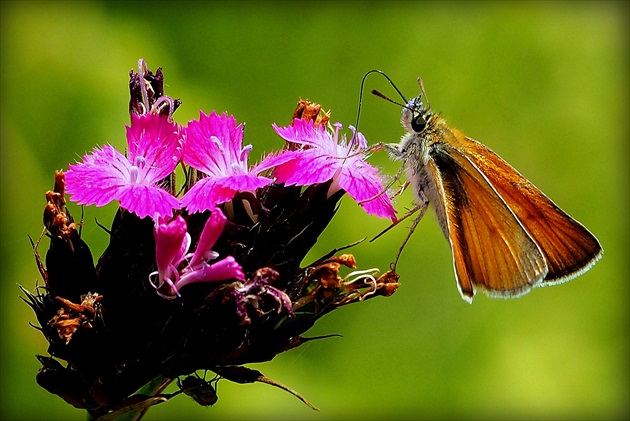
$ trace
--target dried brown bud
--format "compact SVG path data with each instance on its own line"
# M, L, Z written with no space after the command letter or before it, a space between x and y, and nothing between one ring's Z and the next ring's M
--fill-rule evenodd
M47 228L51 235L68 240L76 230L76 225L73 221L72 217L67 213L65 197L65 175L63 171L59 170L55 172L55 178L54 189L46 193L47 204L44 210L44 215L43 219L45 227Z
M314 121L316 126L329 124L330 116L330 111L324 112L322 110L322 106L319 104L311 102L300 98L297 106L293 116L294 120L296 118L306 120L310 120Z
M376 294L387 297L393 295L399 287L398 281L400 277L396 272L392 271L388 271L382 275L377 279L377 289Z
M77 330L80 328L92 328L92 323L100 310L98 302L103 298L101 295L89 293L81 297L82 301L81 304L76 304L62 297L55 297L62 305L55 316L47 323L56 329L60 337L66 340L66 344L68 344Z

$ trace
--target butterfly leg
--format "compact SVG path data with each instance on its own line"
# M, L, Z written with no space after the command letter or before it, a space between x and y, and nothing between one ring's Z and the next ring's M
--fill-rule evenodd
M383 190L372 197L359 201L358 204L360 204L374 200L381 195L386 193L394 184L400 180L403 172L406 167L407 161L409 156L401 154L398 150L397 145L393 144L386 144L381 142L369 149L380 150L385 149L389 151L391 155L395 153L395 157L403 159L403 163L391 181L387 184ZM401 187L392 195L392 198L400 195L406 189L409 184L409 181L405 181ZM372 241L384 233L396 224L395 224L377 236Z
M370 243L374 241L396 226L409 217L415 213L420 209L420 206L416 206L409 211L405 215L398 219L370 240ZM401 188L394 196L396 196L402 192L407 186L410 182L406 182Z
M394 261L390 266L391 270L396 273L396 268L401 255L404 248L411 237L417 226L423 217L425 213L428 208L429 202L425 195L422 189L419 193L421 201L421 203L408 212L403 219L417 212L419 212L411 225L408 233L398 252Z

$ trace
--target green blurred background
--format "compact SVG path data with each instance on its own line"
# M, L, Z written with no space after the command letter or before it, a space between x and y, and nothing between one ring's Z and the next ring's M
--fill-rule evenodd
M19 298L18 283L32 290L39 277L27 236L40 235L45 192L53 186L53 170L66 167L95 146L110 142L121 150L125 147L124 124L128 124L128 74L142 56L151 68L164 67L168 94L184 102L174 117L183 124L200 111L228 111L247 124L245 143L253 143L252 161L283 144L271 129L271 122L288 123L298 97L308 98L332 109L333 121L355 124L361 76L374 67L387 72L409 98L419 93L416 78L421 75L434 110L442 112L451 124L495 150L598 236L605 250L604 257L590 272L565 285L536 290L519 300L492 300L478 294L472 307L461 300L455 284L449 248L432 214L425 218L404 253L399 267L401 286L396 295L350 306L324 317L309 333L313 335L340 333L343 337L312 342L254 368L300 392L321 409L315 413L288 394L268 385L219 383L219 404L203 409L183 395L150 411L146 420L169 419L628 419L629 380L628 161L629 127L628 2L435 3L431 2L40 2L2 2L1 18L1 304L1 419L85 419L86 415L35 385L39 365L34 354L46 354L46 341L27 323L36 321L32 312ZM336 247L379 233L388 222L368 217L348 198L308 259L314 259ZM402 134L399 108L366 94L360 128L370 142L396 142ZM353 250L361 267L387 268L406 233L407 222L372 244L362 244ZM93 220L110 225L116 206L86 208L84 235L97 259L108 238ZM370 76L366 85L396 97L382 77ZM399 167L380 152L372 161L393 175ZM400 213L412 203L408 191L396 203Z

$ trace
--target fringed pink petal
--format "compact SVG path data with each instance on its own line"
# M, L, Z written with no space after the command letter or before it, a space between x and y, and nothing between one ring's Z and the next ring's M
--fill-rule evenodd
M116 197L120 202L120 206L128 211L133 212L141 218L150 217L154 217L156 214L162 216L173 216L173 210L179 208L179 203L178 199L168 192L161 188L154 186L139 185L127 185L120 188Z
M183 135L181 128L175 123L169 121L167 116L153 114L139 115L132 113L132 121L131 126L127 126L128 158L130 163L137 166L139 171L138 178L141 182L149 184L154 183L164 178L174 170L181 158L183 151L182 147Z
M213 177L207 177L200 180L182 197L181 202L182 207L186 208L190 213L203 212L207 210L215 208L219 204L229 201L235 196L237 192L253 191L266 185L270 184L274 181L271 179L250 174L243 174L232 176L215 178Z
M349 194L352 198L358 202L368 214L390 219L396 221L395 210L379 176L377 169L371 165L360 159L349 159L343 168L339 177L339 186Z
M209 177L197 181L192 187L181 199L181 206L191 213L203 212L207 210L215 208L219 204L229 201L235 196L237 191L232 188L223 186L217 183L217 180Z

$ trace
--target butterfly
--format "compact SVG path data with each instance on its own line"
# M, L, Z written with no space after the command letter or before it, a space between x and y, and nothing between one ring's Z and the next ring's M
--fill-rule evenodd
M492 150L448 125L445 119L422 101L426 96L420 79L421 94L402 105L401 124L407 132L398 143L383 144L393 158L402 161L408 181L413 190L418 215L392 266L394 269L405 244L430 204L434 206L438 221L451 246L455 274L459 291L463 299L471 303L477 289L492 297L511 298L522 296L536 287L559 284L583 274L601 258L603 250L597 238L582 225L561 209L540 190ZM389 100L377 90L372 92Z

